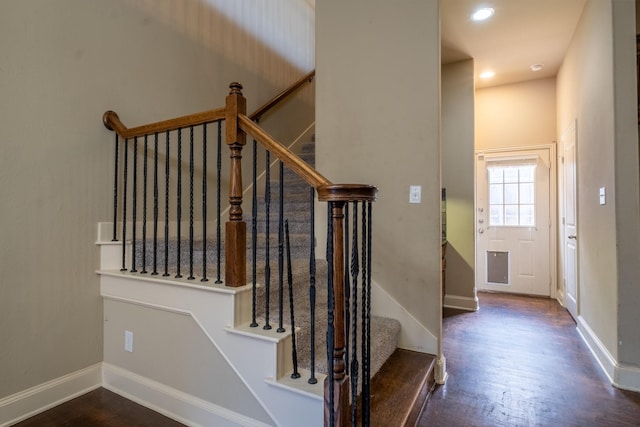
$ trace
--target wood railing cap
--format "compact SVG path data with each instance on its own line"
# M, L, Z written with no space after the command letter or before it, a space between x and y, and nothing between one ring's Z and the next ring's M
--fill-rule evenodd
M331 184L318 187L317 190L319 200L327 202L338 201L348 202L357 201L376 201L378 190L375 186L359 184Z

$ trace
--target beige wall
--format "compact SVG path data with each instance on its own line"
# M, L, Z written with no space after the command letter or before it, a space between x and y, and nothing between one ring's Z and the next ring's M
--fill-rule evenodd
M556 140L556 97L555 78L548 78L520 83L480 89L476 91L476 149L502 148L548 144Z
M437 1L402 0L398 2L359 0L345 2L338 0L318 1L316 13L317 37L317 144L316 165L323 174L336 183L355 182L373 184L379 188L379 198L373 208L373 280L378 283L436 337L440 336L441 313L440 304L440 104L439 17ZM410 185L422 185L422 204L412 204L408 202Z
M475 280L474 183L474 60L466 60L442 66L442 185L447 190L446 213L448 247L446 251L447 268L446 273L446 295L475 299Z
M313 7L306 1L279 1L255 7L246 17L261 34L256 35L243 29L247 22L235 22L231 19L255 5L234 3L233 10L219 10L208 1L81 0L7 0L0 3L0 115L3 119L0 128L0 197L2 204L0 211L0 278L0 398L102 361L102 302L99 295L95 241L97 221L109 221L112 180L112 134L101 125L102 112L112 108L130 126L222 106L231 80L244 83L250 111L314 67ZM263 39L275 46L290 46L296 54L294 58L264 44Z
M560 133L576 120L577 126L578 224L579 278L579 315L615 360L638 365L640 354L637 307L639 274L638 245L638 162L635 96L636 92L633 62L635 58L635 32L633 3L620 0L610 2L590 0L587 4L558 76L558 129ZM607 187L607 205L598 205L598 191L600 187Z

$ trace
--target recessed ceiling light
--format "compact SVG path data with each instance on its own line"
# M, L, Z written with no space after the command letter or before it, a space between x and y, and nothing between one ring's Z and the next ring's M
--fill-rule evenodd
M471 15L471 19L474 21L482 21L487 19L494 15L495 11L493 8L489 8L487 7L488 8L483 8L479 9L476 11Z
M491 78L495 76L495 72L491 71L485 71L478 76L483 79L487 79Z
M537 63L539 64L532 64L530 67L530 69L534 72L536 72L542 70L544 66L544 64L543 64Z

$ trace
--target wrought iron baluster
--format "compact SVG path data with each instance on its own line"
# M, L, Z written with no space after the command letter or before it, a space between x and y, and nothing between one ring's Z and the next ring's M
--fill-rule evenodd
M266 216L265 225L266 229L265 238L265 324L262 329L268 330L272 328L270 324L270 315L269 311L270 307L270 242L270 206L271 202L270 179L270 153L267 149L266 154L266 166L265 189L265 212Z
M148 151L148 135L144 134L144 141L143 174L143 210L142 233L142 267L141 274L147 274L146 268L147 230L146 222L147 224L147 191L148 169L148 161L147 157Z
M362 241L362 262L365 267L362 270L362 337L362 396L361 400L362 404L362 421L363 425L369 425L370 421L369 417L370 413L370 327L369 323L370 313L370 265L368 259L368 251L370 248L370 241L371 235L368 223L370 219L370 203L363 203L362 210L362 228L363 232Z
M350 284L349 265L350 267L349 248L349 203L346 203L344 209L344 240L343 244L344 248L344 282L345 304L345 314L344 312L345 320L345 361L347 362L345 365L345 374L349 376L349 357L350 351L349 347L350 329L350 292L351 294Z
M217 277L215 283L218 284L222 283L221 276L221 180L222 158L221 159L222 151L221 147L222 137L221 130L222 122L218 120L217 139L217 220L216 241L217 263Z
M328 203L327 249L326 253L328 266L327 281L327 286L328 290L327 297L327 310L328 314L327 321L327 335L326 339L327 347L327 364L329 391L329 425L332 427L335 425L335 414L334 412L335 404L334 374L333 370L335 326L334 321L334 289L333 272L334 268L333 259L334 250L333 241L333 202Z
M193 271L194 236L194 129L191 125L190 129L189 174L190 197L189 202L189 273L188 280L194 280Z
M177 149L177 204L176 208L177 232L176 246L177 244L176 259L176 273L175 278L182 278L181 271L181 228L182 206L182 132L181 128L177 130L178 134Z
M123 200L122 223L122 260L121 271L126 271L126 237L127 229L126 225L127 215L127 196L128 174L128 145L129 140L125 138L124 153L123 178Z
M353 313L350 327L348 322L346 322L347 328L351 328L352 333L350 370L351 388L351 397L352 401L356 401L357 395L357 390L359 374L359 363L357 355L357 326L358 304L358 285L357 287L359 269L358 236L358 202L353 203L352 230L352 237L351 266L350 270L352 290L351 313ZM357 414L355 404L352 408L352 425L357 422ZM345 247L349 246L345 243Z
M166 130L165 143L165 198L164 221L164 271L163 276L165 277L169 276L168 268L169 246L169 201L170 179L170 132Z
M114 175L114 184L113 207L113 234L112 241L117 241L117 220L118 198L118 184L119 178L118 174L119 166L118 168L119 158L119 136L117 132L115 133L114 156L114 162L115 166Z
M257 214L258 210L257 193L257 142L254 138L253 141L252 182L252 242L251 246L252 256L252 321L249 327L257 327L258 325L256 318L257 316L256 312L257 298Z
M284 176L284 166L281 160L279 163L279 206L278 229L278 271L279 275L278 288L278 327L277 332L281 333L285 331L283 324L283 309L284 273L284 255L283 251L284 247L284 182L283 184Z
M157 254L158 232L158 160L158 135L157 131L154 135L154 167L153 190L153 197L154 201L153 210L153 269L151 275L157 275Z
M366 288L368 296L367 299L367 326L366 330L367 352L368 361L366 374L369 379L367 382L367 391L366 398L367 402L366 415L366 422L370 424L370 416L371 382L370 378L371 343L371 302L372 296L371 292L372 274L372 262L371 258L372 254L372 203L367 201L367 216L368 220L367 229L367 256L366 260L367 278Z
M311 185L310 190L310 244L309 267L309 272L310 284L309 288L310 310L310 378L308 379L308 383L313 384L317 384L317 379L315 376L315 317L316 295L316 270L315 247L315 189Z
M131 256L131 267L130 272L137 272L136 263L136 250L137 208L137 148L137 137L134 137L133 146L133 176L132 199L132 233Z
M292 350L293 372L290 378L296 379L301 377L298 371L298 365L295 322L293 289L293 278L291 262L291 253L289 229L288 219L285 223L286 246L287 264L287 276L289 292L289 302L292 338Z
M208 282L207 273L207 259L206 255L207 247L207 123L202 124L203 139L202 148L203 164L202 195L202 267L202 275L201 282Z

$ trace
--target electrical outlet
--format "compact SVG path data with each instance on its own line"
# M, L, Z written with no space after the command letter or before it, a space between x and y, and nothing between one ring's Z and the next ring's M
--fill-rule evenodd
M124 345L125 351L129 352L133 352L133 332L129 331L125 331L125 343Z

